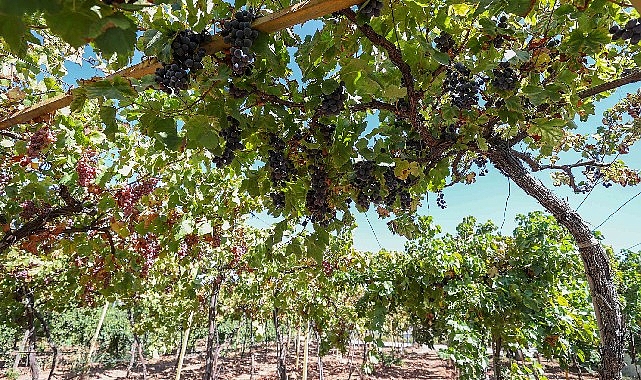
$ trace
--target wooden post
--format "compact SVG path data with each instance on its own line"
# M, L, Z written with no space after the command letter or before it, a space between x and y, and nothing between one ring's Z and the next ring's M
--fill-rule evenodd
M88 355L87 360L87 364L90 365L92 364L93 355L97 348L98 341L99 335L107 313L110 303L111 302L107 301L104 306L93 337L91 341Z
M194 313L195 312L191 311L188 318L188 322L187 327L183 335L181 348L180 353L178 360L175 379L180 380L181 372L186 351L187 348L190 331L192 324Z
M302 376L302 380L307 380L308 361L309 343L309 323L308 321L306 325L305 336L304 344L303 361Z
M349 7L363 2L363 0L306 0L282 10L255 20L252 27L264 33L272 33ZM70 105L73 99L72 91L68 92L46 100L26 109L20 111L0 121L0 130L4 130L14 125L28 122L39 116L47 114ZM153 74L157 68L161 67L160 62L153 58L119 71L104 78L96 77L85 82L98 81L104 79L111 79L118 77L140 78L146 75ZM229 47L223 40L222 36L216 35L211 42L204 47L208 55Z

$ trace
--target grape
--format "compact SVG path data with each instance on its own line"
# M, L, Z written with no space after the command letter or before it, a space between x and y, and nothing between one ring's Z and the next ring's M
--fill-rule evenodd
M134 250L139 254L141 259L143 260L141 264L141 277L146 277L151 267L157 259L161 251L161 247L156 236L152 233L148 233L144 235L133 234L132 243Z
M326 260L323 260L322 263L323 271L326 276L326 277L330 277L333 275L334 269L334 268L330 262Z
M474 159L473 162L479 169L479 176L485 176L489 172L487 168L488 159L484 157L481 156Z
M320 115L330 116L331 115L338 115L342 111L344 107L344 103L347 97L344 91L345 82L340 82L339 87L330 94L323 97L319 111Z
M241 141L241 137L240 122L231 116L228 116L228 126L222 130L219 135L225 140L225 147L222 156L213 157L217 167L223 167L229 165L235 157L235 152L241 150L244 146Z
M443 209L447 208L447 204L445 200L444 199L444 193L441 191L440 190L437 194L437 205L442 209Z
M375 17L380 17L382 9L384 5L381 0L369 0L364 3L360 4L359 8L359 12L368 19Z
M129 184L116 191L115 196L118 205L123 211L126 216L132 215L136 211L135 206L138 201L144 196L152 193L157 184L158 180L154 178L150 178L132 185Z
M441 32L441 34L437 37L434 40L437 50L438 50L444 53L450 52L452 50L457 46L453 38L449 33L445 32Z
M285 205L286 205L285 200L285 196L284 192L280 191L276 191L278 192L274 192L270 193L270 197L275 208L278 209L284 209Z
M387 166L383 174L388 193L388 195L384 198L384 202L387 207L393 207L398 197L402 209L409 209L411 206L411 196L408 190L411 184L410 179L400 180L396 175L393 167Z
M311 221L326 227L334 217L336 213L329 203L329 181L326 169L323 166L311 164L310 167L311 187L307 193L306 198L306 207L311 215Z
M491 82L493 86L500 90L507 91L512 91L517 87L518 83L518 75L516 71L510 66L509 62L501 62L497 68L493 69L492 74L493 72L494 77Z
M77 162L76 169L78 176L78 181L79 185L83 187L87 187L91 185L96 177L96 169L94 165L95 164L88 154L83 154L80 160Z
M474 81L471 77L471 71L461 63L456 63L452 68L448 68L444 82L444 89L449 92L452 99L452 104L460 109L469 109L474 105L478 104L478 95L482 81Z
M40 152L52 143L56 141L56 138L51 131L47 126L45 126L37 131L30 137L29 144L27 149L27 153L29 157L34 157L38 156Z
M255 41L259 37L259 32L251 27L251 23L255 20L256 16L252 11L245 10L236 13L234 20L224 22L223 27L222 34L224 42L231 45L230 53L231 59L231 65L232 71L235 76L247 76L251 75L255 58L255 54L251 53L250 49Z
M270 174L272 182L276 187L281 187L289 180L295 169L293 162L286 157L284 149L285 149L285 142L277 136L272 133L269 137L272 148L268 151L269 155L268 161L268 165L270 169Z
M619 39L625 40L629 39L631 44L634 45L638 44L641 40L641 19L638 18L629 20L624 27L620 27L619 25L615 24L610 27L609 31L612 36L612 40L615 41Z
M196 33L190 30L179 31L171 44L172 50L172 62L168 63L163 63L161 68L158 68L155 73L155 80L163 91L169 94L188 89L190 80L191 74L202 69L203 69L202 60L206 54L206 50L200 46L211 41L211 37L208 32L204 31L200 33Z
M359 161L354 166L354 177L353 184L357 191L358 192L356 202L360 207L366 210L368 209L370 203L381 203L383 200L380 194L381 189L380 185L380 181L376 178L375 173L376 163L373 161Z

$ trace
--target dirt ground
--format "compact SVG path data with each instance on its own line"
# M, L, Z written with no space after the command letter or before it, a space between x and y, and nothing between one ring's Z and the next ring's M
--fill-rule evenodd
M355 352L350 362L349 356L331 353L323 357L323 374L325 380L392 380L411 379L424 380L431 379L456 380L456 371L448 362L440 359L435 351L424 347L411 347L405 349L401 359L401 364L386 367L380 366L376 368L373 374L367 375L360 371L360 360L362 353ZM241 356L241 352L227 352L220 358L218 366L218 379L231 380L277 380L276 371L276 356L274 347L255 347L253 351L254 363L252 367L252 355L248 352ZM175 364L177 359L173 356L166 356L160 358L147 360L148 379L159 380L174 380L176 376ZM204 355L200 353L186 355L181 376L184 380L201 379L204 371ZM125 379L127 363L124 363L114 368L93 367L86 378L101 380ZM567 373L557 367L546 365L546 376L551 380L593 380L597 377L585 375L580 376L575 373ZM302 367L295 368L295 356L292 352L287 360L288 377L293 380L300 380L302 376ZM318 358L310 353L315 351L310 349L308 372L308 380L319 379L318 366ZM77 379L81 377L62 366L54 373L54 378L64 380ZM129 379L143 379L141 365L136 365ZM27 380L31 378L27 368L21 368L20 380ZM48 369L44 368L39 379L47 379ZM0 371L0 378L5 378L2 371Z

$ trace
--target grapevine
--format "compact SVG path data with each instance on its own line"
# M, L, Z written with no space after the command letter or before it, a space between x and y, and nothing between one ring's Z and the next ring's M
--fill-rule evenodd
M235 76L250 76L255 58L255 54L250 51L250 49L259 35L259 32L251 27L251 23L255 20L256 16L250 9L235 13L235 19L231 20L225 21L223 25L223 29L221 33L224 38L224 42L232 45L230 50L231 58L231 68Z
M143 196L151 194L157 185L158 180L154 178L150 178L134 184L129 184L116 191L115 196L118 205L123 211L126 216L132 215L136 211L135 206L136 204Z

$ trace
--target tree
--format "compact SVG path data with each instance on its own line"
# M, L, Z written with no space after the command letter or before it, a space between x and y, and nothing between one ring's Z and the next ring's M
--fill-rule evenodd
M259 10L266 15L251 24L260 34L247 27L254 13L234 14L224 1L147 1L35 0L0 3L3 46L17 58L15 76L4 82L7 116L0 124L6 147L2 167L9 201L2 203L6 232L0 243L1 251L48 233L57 236L77 229L52 231L52 225L62 218L83 218L81 229L99 231L107 240L115 227L101 213L117 206L129 218L129 201L144 197L157 183L144 182L141 188L123 186L121 196L132 190L135 198L93 198L106 188L138 177L126 163L134 150L141 161L140 179L185 160L205 171L214 169L242 179L241 191L262 203L272 215L292 221L311 221L314 225L313 241L328 242L327 234L351 223L355 211L375 206L382 216L396 215L390 223L398 233L412 233L415 209L427 192L438 192L456 183L472 183L489 162L547 209L576 240L591 289L601 339L602 379L619 379L623 353L623 322L609 257L581 216L532 174L546 169L554 172L555 181L581 193L599 184L637 185L640 175L619 160L639 138L638 93L629 96L607 115L595 138L575 132L574 118L590 116L602 93L641 78L641 72L627 70L640 60L635 32L619 32L613 25L635 29L637 12L615 2L479 1L366 1L356 11L350 7L359 1L316 0L281 10L288 0ZM86 47L87 40L97 53L96 60L110 69L124 66L136 48L165 62L163 68L153 59L102 80L89 81L67 96L56 82L61 70L60 54L42 54ZM34 186L40 196L77 181L73 198L50 208L42 198L22 199ZM284 28L323 15L320 29L304 37ZM123 159L120 171L107 170L92 188L94 159L106 164ZM211 19L222 34L210 39L207 33L183 32L211 27ZM60 160L56 162L45 154L57 135ZM147 142L143 150L119 141L130 141L129 133ZM302 74L294 76L289 48L296 47L294 59ZM370 131L365 124L368 114L378 118L378 125ZM574 151L580 161L564 164L566 151ZM276 226L272 244L280 242L284 224ZM179 193L192 193L196 183L185 182ZM72 115L49 113L71 104ZM40 80L40 59L46 60L46 80ZM83 142L63 154L68 139ZM68 175L73 161L82 175ZM258 2L236 1L237 9ZM54 94L40 106L25 107ZM315 244L310 251L322 250L322 244Z

